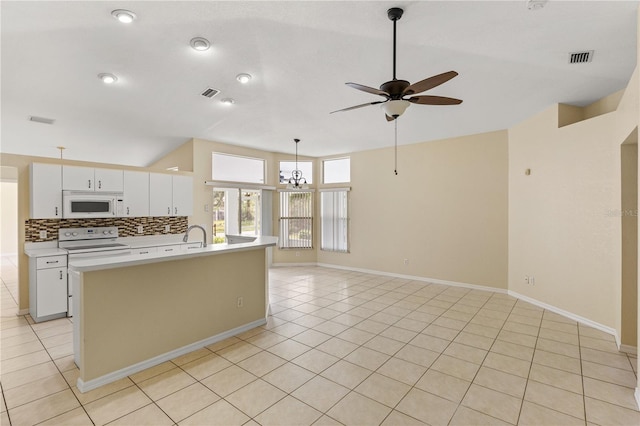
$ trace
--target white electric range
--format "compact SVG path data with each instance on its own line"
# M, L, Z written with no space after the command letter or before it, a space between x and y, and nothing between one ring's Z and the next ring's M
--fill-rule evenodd
M88 227L86 228L60 228L58 234L58 248L68 251L68 261L71 262L75 259L98 258L128 255L132 253L129 245L117 242L118 234L118 227ZM73 316L72 307L72 290L70 285L68 285L68 317Z

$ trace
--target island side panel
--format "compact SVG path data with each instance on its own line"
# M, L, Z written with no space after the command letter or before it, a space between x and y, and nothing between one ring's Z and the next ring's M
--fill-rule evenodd
M80 378L85 382L249 323L265 318L265 288L267 281L264 248L249 250L112 269L84 272L82 282L82 361L80 367ZM243 297L243 307L238 308L238 297Z

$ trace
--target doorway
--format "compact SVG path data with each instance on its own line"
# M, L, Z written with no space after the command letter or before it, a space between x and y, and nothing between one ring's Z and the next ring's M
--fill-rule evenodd
M2 288L0 288L2 308L2 316L13 316L18 314L19 308L18 259L18 193L17 168L3 166L0 170L0 202L2 207L0 211L0 251L1 263L0 276Z

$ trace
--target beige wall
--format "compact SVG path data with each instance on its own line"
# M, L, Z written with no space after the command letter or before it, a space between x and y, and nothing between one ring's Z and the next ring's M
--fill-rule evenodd
M500 131L470 136L403 146L398 149L398 176L394 175L393 148L351 153L350 234L350 254L318 251L318 262L323 263L506 289L507 285L507 224L508 192L507 131Z
M621 327L621 219L614 213L620 209L621 185L620 146L637 125L637 74L633 75L627 91L634 94L620 100L620 110L559 128L558 117L562 117L561 106L555 105L509 129L509 289L516 292L620 331ZM535 285L526 285L524 275L535 276ZM530 176L524 173L526 169L531 169Z
M25 231L25 222L29 217L29 200L30 196L29 187L30 178L29 173L29 166L32 162L65 164L90 167L113 168L131 170L155 171L159 172L165 170L154 168L140 168L128 166L68 160L63 160L47 157L40 157L26 156L11 154L2 154L0 157L0 164L3 170L5 167L16 168L18 185L17 190L18 205L17 210L17 224L18 244L17 249L19 266L18 270L19 280L19 310L26 311L29 307L29 278L28 257L24 255Z

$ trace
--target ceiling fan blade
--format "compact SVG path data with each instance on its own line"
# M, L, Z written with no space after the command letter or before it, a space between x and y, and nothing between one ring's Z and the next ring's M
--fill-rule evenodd
M374 101L376 102L371 102L354 106L338 110L330 112L330 114L337 112L342 112L351 110L367 106L372 105L378 104L386 102L387 101Z
M389 98L389 94L388 93L378 89L354 83L349 82L344 84L355 89L360 90L365 92L382 96Z
M423 80L413 84L408 87L404 90L403 95L410 95L423 92L430 89L442 84L448 81L458 75L458 73L454 71L449 71Z
M429 105L455 105L459 104L463 102L462 100L453 98L437 96L419 96L415 97L412 97L406 100L412 103L418 104Z

